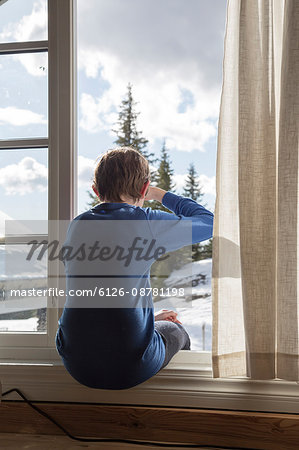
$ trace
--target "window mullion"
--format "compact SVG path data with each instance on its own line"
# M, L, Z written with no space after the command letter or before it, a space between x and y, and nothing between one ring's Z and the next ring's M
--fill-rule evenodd
M3 150L13 150L20 149L25 150L23 149L47 148L48 146L48 138L21 138L19 139L0 139L0 151Z
M75 169L76 165L76 103L75 99L76 89L75 66L74 31L74 0L48 0L49 60L49 159L49 220L69 220L74 217L75 201L74 195L76 191L75 181L76 177Z
M75 9L76 4L75 0L48 0L48 27L49 61L49 151L48 155L49 179L49 242L56 239L60 242L62 241L64 227L59 225L59 221L69 221L74 217L76 205L76 181L77 177L76 170L77 141L76 122L77 107L76 102L76 64L75 31L76 24ZM57 328L57 320L61 312L58 308L58 304L65 299L48 298L48 333L49 345L53 345L55 335ZM55 287L65 289L63 267L57 260L48 262L49 287Z
M48 42L49 41L46 40L42 41L19 42L0 43L0 54L4 55L13 54L27 53L42 52L47 52L48 50Z

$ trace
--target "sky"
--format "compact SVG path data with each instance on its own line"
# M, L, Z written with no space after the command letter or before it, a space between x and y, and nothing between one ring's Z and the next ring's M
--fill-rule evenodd
M164 138L169 152L175 174L176 192L181 194L189 164L194 162L204 196L201 202L214 212L217 144L217 125L219 112L222 78L222 68L226 7L226 0L77 0L78 58L78 213L86 209L96 157L114 145L115 135L111 131L115 126L119 106L126 93L128 83L133 84L133 96L137 103L138 118L137 127L149 141L148 149L159 156ZM47 137L47 53L0 56L0 139L23 137ZM4 218L27 219L47 219L47 149L34 150L13 150L0 152L0 233ZM47 39L46 0L9 0L0 7L0 42L38 40Z

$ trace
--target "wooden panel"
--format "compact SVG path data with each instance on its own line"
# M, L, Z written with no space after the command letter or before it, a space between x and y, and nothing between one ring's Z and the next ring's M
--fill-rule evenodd
M52 416L70 432L77 436L121 438L182 443L194 443L206 445L213 445L239 447L250 449L277 450L299 450L299 416L294 414L262 413L179 408L99 405L92 404L52 403L38 403L41 408ZM62 434L60 430L24 403L12 401L3 401L0 405L0 433L8 432L44 434Z
M134 445L126 443L87 443L77 442L67 437L62 436L44 435L32 435L5 433L0 433L0 448L7 450L51 450L72 450L86 448L90 449L107 450L150 450L165 449L165 447L157 446ZM173 446L170 450L183 450L182 447ZM209 450L211 447L205 447L200 450ZM188 450L191 449L184 447Z

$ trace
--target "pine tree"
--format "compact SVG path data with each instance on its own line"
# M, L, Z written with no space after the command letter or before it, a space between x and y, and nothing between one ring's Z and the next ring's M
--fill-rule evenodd
M199 260L208 259L208 258L212 258L212 250L213 238L210 238L207 243L207 244L201 246L200 253L200 255Z
M140 113L136 111L136 103L133 98L132 89L132 85L129 83L127 87L127 93L125 98L121 101L117 124L118 126L117 130L111 130L117 135L117 139L113 142L119 146L131 146L135 149L139 151L149 162L151 164L155 162L154 155L153 153L149 153L146 149L148 142L149 141L142 136L142 132L137 130L137 119Z
M175 191L175 186L173 180L173 174L174 172L171 166L171 163L168 151L166 147L165 140L164 141L162 147L160 156L159 161L159 165L155 175L155 186L156 186L167 191ZM158 209L169 212L170 211L161 204L161 203L154 201L149 205L154 209Z
M178 251L172 252L167 259L160 261L156 261L151 268L151 281L153 286L159 288L165 287L164 283L165 279L171 272L175 267L175 269L179 268L182 263L182 250ZM164 140L161 151L158 168L157 167L155 185L158 187L167 191L174 191L173 171L168 151ZM168 212L171 212L159 202L155 201L150 201L149 206L153 209L157 209Z
M197 173L195 167L193 163L191 163L188 169L188 173L186 183L184 188L183 195L192 199L196 201L200 201L203 196L203 194L199 185L199 181Z
M117 146L131 146L142 154L152 166L157 161L153 153L148 152L146 148L148 140L142 136L142 132L137 130L137 119L140 113L136 111L136 103L133 98L132 89L132 85L129 83L127 87L127 92L125 97L120 104L117 124L117 129L111 130L118 136L114 142ZM92 207L99 203L99 200L93 192L88 192L91 200L88 204L89 207ZM151 181L155 182L155 172L151 170Z
M90 200L87 204L88 209L91 208L92 208L99 204L100 202L99 198L95 195L93 191L87 191L88 194L90 198Z
M203 194L199 185L199 179L195 167L193 163L191 163L188 169L188 173L183 193L183 195L192 199L198 202L200 202L204 194ZM192 260L197 261L211 257L212 253L212 239L210 239L208 244L203 246L199 243L192 245Z

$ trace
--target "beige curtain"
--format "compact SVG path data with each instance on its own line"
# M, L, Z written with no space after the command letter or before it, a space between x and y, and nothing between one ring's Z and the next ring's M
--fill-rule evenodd
M213 327L212 359L214 377L248 376L253 379L266 379L281 378L299 381L299 338L298 257L299 253L298 232L298 163L299 57L298 53L299 33L299 0L228 0L221 106L219 122L212 277Z

